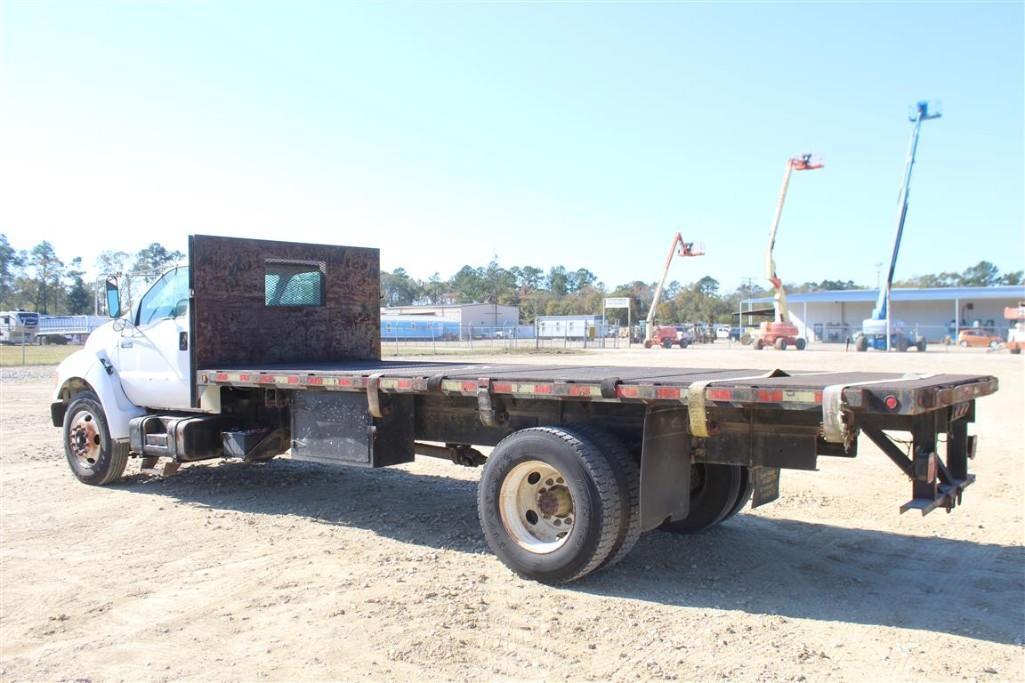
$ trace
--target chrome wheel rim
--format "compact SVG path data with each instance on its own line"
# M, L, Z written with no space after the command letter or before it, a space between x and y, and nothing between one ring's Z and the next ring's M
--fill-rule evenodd
M74 416L69 431L69 449L72 455L81 467L89 469L95 466L99 459L101 452L101 440L95 416L90 411L81 411Z
M518 464L506 476L500 489L499 505L502 522L506 530L520 547L532 553L541 554L551 553L564 545L572 532L576 521L573 497L565 478L558 469L545 462L533 460Z

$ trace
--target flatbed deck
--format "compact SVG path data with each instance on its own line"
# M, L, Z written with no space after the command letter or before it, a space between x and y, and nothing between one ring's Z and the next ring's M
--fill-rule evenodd
M694 388L700 386L707 404L772 404L777 408L805 410L821 406L825 390L838 387L844 403L852 409L871 411L877 404L881 413L914 415L995 393L998 381L993 377L975 375L880 373L815 371L785 372L780 370L603 366L544 365L401 361L345 361L336 363L279 364L201 369L197 374L197 385L355 391L365 391L371 386L384 393L464 395L476 396L483 387L491 395L543 399L686 403ZM885 407L885 398L896 397L896 407Z

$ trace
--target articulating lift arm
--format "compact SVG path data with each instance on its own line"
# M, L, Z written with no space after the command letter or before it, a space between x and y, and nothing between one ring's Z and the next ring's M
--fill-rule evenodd
M777 273L773 255L777 232L792 171L816 170L823 167L822 163L812 162L812 154L805 154L799 157L790 158L787 163L772 225L770 232L769 243L766 254L766 276L773 286L774 290L775 310L775 322L789 322L789 317L785 294L782 282Z
M909 203L909 192L911 175L915 159L922 121L941 117L939 113L929 113L929 102L921 101L916 104L915 114L908 119L914 124L911 135L898 202L899 207L894 240L888 273L885 283L885 287L880 290L872 315L873 320L887 320L887 348L889 348L889 301L893 278Z
M645 340L653 340L654 328L654 322L657 308L669 269L674 255L685 257L699 256L704 253L701 249L696 247L694 242L684 242L681 233L677 232L673 239L664 266L660 280L655 291L652 303L646 319Z

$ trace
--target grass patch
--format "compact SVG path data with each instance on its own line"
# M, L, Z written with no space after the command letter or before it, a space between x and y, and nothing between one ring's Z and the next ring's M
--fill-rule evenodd
M83 345L72 345L32 345L20 346L0 345L0 367L27 366L38 366L57 365L72 353L83 348Z

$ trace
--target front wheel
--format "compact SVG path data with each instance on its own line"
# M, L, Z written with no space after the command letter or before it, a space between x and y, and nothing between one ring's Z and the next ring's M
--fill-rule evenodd
M111 439L104 412L97 396L91 392L83 392L75 395L64 416L63 437L66 458L72 471L81 482L92 485L105 485L118 480L125 470L129 451L129 444L125 442L116 442Z
M866 336L861 336L857 338L855 344L855 348L857 352L866 352L868 348L868 340Z
M764 340L760 338L759 338L755 340L753 345L756 350L761 350L764 348L765 344Z
M807 344L806 340L803 338L797 338L795 344L797 350L800 351L805 349Z
M787 349L788 345L786 338L777 338L774 345L777 350L784 351Z
M602 566L625 540L624 525L632 517L623 510L632 503L622 485L623 475L610 461L587 431L558 427L540 427L521 430L503 439L495 448L484 467L479 485L478 510L483 532L490 548L509 567L521 576L547 583L565 583L581 577Z
M916 343L916 347L919 352L925 352L927 348L927 341L923 338Z

